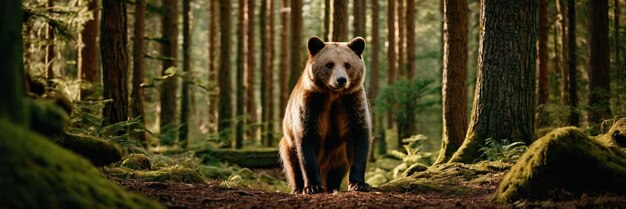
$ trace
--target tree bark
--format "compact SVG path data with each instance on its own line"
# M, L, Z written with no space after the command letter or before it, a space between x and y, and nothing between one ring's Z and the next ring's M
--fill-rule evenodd
M565 0L557 0L556 5L558 17L558 33L560 42L558 46L559 50L560 61L560 68L562 77L561 84L560 92L561 105L565 106L569 104L568 84L570 76L568 69L568 60L567 29L568 28L567 24L568 20ZM569 117L569 113L567 117L565 118Z
M379 32L380 28L379 24L380 18L379 19L380 8L378 0L371 0L372 15L371 16L372 25L371 29L372 31L371 46L371 62L370 67L368 71L370 74L370 84L368 93L369 101L374 101L378 96L380 88L380 53L381 49L380 44L380 36ZM374 124L373 124L375 136L374 140L376 145L376 154L381 155L386 154L387 146L385 138L385 133L382 117L383 113L373 112Z
M0 62L2 66L2 70L0 70L0 84L4 89L0 94L2 99L0 102L0 118L8 120L14 124L23 125L28 125L26 110L23 103L25 94L24 85L24 77L22 41L22 5L21 1L7 0L5 1L0 1L0 28L0 50L4 53L0 58ZM26 140L24 139L15 139L18 140Z
M209 47L208 51L209 55L208 80L210 82L217 82L218 73L217 68L219 67L218 62L217 55L218 35L218 19L219 15L218 6L219 8L218 2L213 0L209 4L210 15L209 20ZM218 124L219 122L217 118L219 113L217 112L218 106L218 98L215 94L211 94L208 96L209 100L209 112L208 116L210 124ZM212 126L211 130L213 133L217 133L217 126Z
M262 34L267 34L266 41L262 41L261 48L266 50L267 54L267 64L262 66L263 71L261 80L265 88L261 90L263 106L263 122L265 125L262 138L266 147L274 147L274 139L273 135L274 131L274 121L275 123L274 114L274 78L273 74L274 68L274 36L273 38L274 30L274 4L272 0L268 0L267 5L260 9L267 11L267 24L261 24L263 30ZM265 18L265 15L261 16Z
M388 70L387 77L387 84L390 85L395 81L396 73L396 38L395 15L395 0L387 0L387 36L388 40L387 51L387 66ZM387 128L391 128L393 125L393 113L390 109L387 112Z
M535 63L536 53L535 48L537 32L537 2L533 0L508 1L498 0L483 0L481 6L481 36L479 51L479 62L476 88L472 113L472 117L464 143L451 158L450 162L457 162L470 163L480 157L481 153L479 149L483 146L486 139L501 140L506 139L514 141L522 141L529 144L534 140L535 80Z
M322 38L324 41L325 42L331 41L330 40L330 26L331 16L330 18L331 12L331 0L324 0L324 34Z
M353 17L354 37L365 37L365 33L366 11L366 0L357 0L353 1Z
M244 80L245 64L245 52L244 52L246 37L245 32L246 26L245 22L246 2L245 0L239 0L238 9L238 18L236 37L237 35L236 58L236 121L235 148L238 149L242 148L243 144L245 119L246 117L244 109L245 107L245 85Z
M537 58L536 62L537 68L537 83L536 94L537 102L536 119L537 119L536 123L537 127L542 127L548 125L549 122L545 116L545 111L543 111L543 105L547 103L549 93L548 84L548 65L549 61L548 50L548 38L549 34L548 11L548 4L547 0L538 0L538 10L539 16L538 23L539 25L538 30L539 38L537 44Z
M264 53L260 53L261 71L261 85L260 87L262 111L261 118L262 116L261 125L261 142L265 147L270 143L265 136L267 131L267 123L269 122L267 112L266 110L270 108L267 104L268 100L270 100L273 98L268 97L268 88L270 84L268 80L268 66L271 61L269 59L268 44L267 35L268 29L267 20L267 10L268 2L265 0L261 2L260 13L260 37L261 41L260 45L261 49L264 49Z
M580 118L577 108L578 108L578 98L577 69L576 38L576 15L575 0L568 0L567 6L568 18L568 23L567 32L568 38L567 42L568 48L568 73L569 77L568 84L568 92L570 111L569 120L569 125L575 126L579 126L579 122Z
M415 4L415 0L407 0L406 23L406 30L407 42L406 40L407 48L407 76L408 80L413 79L415 71L416 65L415 53L417 50L415 49L416 45L415 34L415 17L416 11ZM467 20L465 20L465 33L467 33L466 24L467 26ZM467 42L467 38L465 38L465 42ZM465 16L467 16L466 13L465 11Z
M304 51L302 50L304 45L302 38L302 23L303 21L302 12L303 0L291 0L291 17L290 28L291 34L290 41L290 45L289 49L291 50L290 63L290 67L291 71L289 77L289 83L288 87L287 92L291 93L300 76L304 66L303 59Z
M588 1L588 37L589 49L588 53L589 59L589 65L588 76L589 80L588 115L588 121L591 128L591 135L600 134L600 124L605 120L611 118L610 101L610 74L608 30L608 0L595 0L593 1Z
M396 25L398 31L397 36L398 57L397 62L398 62L397 67L398 71L397 72L397 76L399 79L406 78L406 73L405 50L405 40L406 36L405 19L405 4L404 6L406 0L398 0L396 15L396 21L397 27Z
M128 120L128 92L127 71L128 67L127 38L127 26L126 5L126 1L103 1L102 19L101 28L101 52L103 68L103 77L106 78L103 83L104 91L104 99L111 99L114 101L106 104L103 111L104 125L114 124L120 122Z
M232 108L231 91L232 87L231 76L231 65L229 59L231 55L231 41L230 24L225 24L231 21L230 12L231 14L231 6L229 0L220 0L220 14L219 18L220 26L220 64L218 81L219 79L219 97L218 132L220 136L220 147L231 147L231 141L232 129L231 131L232 117Z
M613 19L614 28L615 62L615 77L616 88L614 91L617 98L615 107L619 108L615 112L621 112L622 108L621 102L623 85L621 81L622 81L621 76L621 69L622 63L621 65L620 34L620 12L621 14L620 7L620 0L614 0L613 11L614 16Z
M96 76L97 68L99 67L98 58L98 45L97 40L99 29L99 0L93 0L89 2L88 7L89 11L92 12L93 18L85 23L84 28L80 35L80 39L84 45L80 51L80 59L78 63L79 65L78 70L79 80L93 84L97 83ZM80 91L80 100L87 98L94 90L88 89L83 89L81 86Z
M143 90L141 86L144 76L144 54L143 50L144 44L143 40L145 31L145 26L146 0L136 0L135 5L135 22L133 31L134 35L133 46L133 66L132 81L131 104L131 112L132 118L139 118L140 126L145 128L145 116L143 104L144 100L143 95ZM146 133L143 131L133 134L133 137L139 141L145 149L147 147L146 138ZM94 0L93 2L98 2Z
M246 102L246 118L245 122L248 126L250 139L257 140L258 136L258 129L251 125L257 123L258 119L257 112L257 107L255 93L255 76L257 69L255 63L255 39L256 37L254 32L255 30L255 24L254 20L255 14L255 0L248 0L246 6L247 4L247 17L248 19L246 29L247 27L247 50L246 54L247 62L247 67L244 69L247 71L246 90L246 94L245 98ZM259 33L261 39L262 41L267 34ZM265 22L261 22L260 25L261 27L265 26ZM266 0L262 0L262 4L266 4ZM267 53L260 53L262 56ZM262 21L264 17L261 16ZM262 50L266 48L261 47ZM262 67L266 65L261 64ZM260 60L263 62L263 59Z
M443 115L443 131L441 148L435 164L446 163L454 153L462 145L466 135L467 123L467 87L466 83L467 79L467 49L468 33L467 0L444 0L444 46L443 69L442 103Z
M330 41L335 42L343 42L348 41L348 18L349 20L348 11L348 0L333 0L332 14L331 25L331 36Z
M281 26L280 39L282 43L280 44L279 75L279 81L280 103L279 101L280 109L280 120L284 117L286 105L287 105L288 98L291 92L291 89L289 89L290 80L289 71L290 55L289 46L291 45L289 40L290 22L289 23L290 11L289 0L281 0L281 8L280 12Z
M187 75L183 77L182 81L181 114L180 122L181 124L179 132L179 138L182 142L181 145L183 148L187 148L189 144L189 133L191 129L191 122L190 115L191 109L190 105L194 103L191 98L191 91L192 87L190 84L193 77L193 73L191 69L191 32L190 34L191 26L191 0L183 0L183 47L183 72Z
M176 64L178 48L177 49L178 26L178 0L163 0L162 5L165 12L162 17L162 37L164 41L161 47L161 55L167 58L162 61L162 76L168 76L164 81L161 87L160 101L161 105L160 120L160 130L162 141L167 144L175 142L177 137L176 130L177 123L176 119L177 105L177 93L178 89L177 76L169 76L167 70L171 68L176 68Z

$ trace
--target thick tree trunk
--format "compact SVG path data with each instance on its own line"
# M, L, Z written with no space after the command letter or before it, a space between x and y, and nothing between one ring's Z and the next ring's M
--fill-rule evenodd
M481 6L481 38L479 50L479 66L471 120L466 139L461 147L451 158L450 162L459 162L470 163L480 157L481 153L479 149L483 146L486 139L500 140L505 139L516 141L522 141L530 144L534 138L534 123L535 99L534 95L535 83L535 60L536 54L535 47L537 33L536 29L537 23L537 2L533 0L508 1L494 0L483 0ZM508 27L501 27L504 23Z
M405 0L398 0L396 15L396 26L398 31L397 36L398 57L397 62L398 62L397 67L398 67L397 76L399 79L406 78L406 73L405 50L405 41L406 37L405 18Z
M324 34L322 38L325 42L331 41L330 40L330 25L331 17L330 19L331 11L331 0L324 0Z
M54 72L53 66L54 68L54 56L55 52L54 45L55 42L54 31L53 27L49 24L47 28L46 38L48 42L46 45L46 51L45 60L46 68L47 82L49 87L52 87L52 79L56 78L55 77ZM50 8L54 7L54 1L52 0L48 0L47 3L47 7Z
M291 70L289 77L289 83L287 91L290 94L298 80L300 76L304 66L303 59L303 50L304 43L302 39L302 25L303 21L302 12L303 0L291 0L291 6L290 37L290 45L289 49L291 50L290 61L290 65L289 67Z
M101 28L101 58L103 66L103 77L106 78L103 83L104 91L104 99L111 99L114 101L106 104L103 111L104 125L113 124L128 120L128 92L127 71L128 67L127 38L127 27L126 2L122 1L103 1L102 19Z
M441 148L435 164L443 163L447 162L463 143L466 135L467 123L467 87L466 83L467 79L467 47L468 33L467 0L444 0L444 46L443 69L442 103L443 115L443 131Z
M143 96L143 89L140 87L144 77L144 55L143 48L144 44L143 40L145 31L145 26L146 0L137 0L135 3L135 22L133 31L134 35L133 46L133 66L132 81L131 104L131 112L132 118L136 118L140 117L139 121L141 127L145 127L145 116L143 104L144 101ZM146 138L146 133L142 131L132 136L139 141L145 149L147 147ZM97 2L96 0L91 2Z
M333 0L332 14L331 25L331 36L330 41L335 42L343 42L348 41L348 21L349 17L348 12L348 0Z
M291 92L291 89L289 89L290 78L289 73L291 68L289 68L290 60L290 54L289 48L290 44L289 35L290 24L289 20L290 14L289 0L281 0L281 7L280 11L281 27L280 38L281 42L280 46L279 73L279 85L280 99L279 103L280 107L280 113L279 117L281 120L284 116L288 98Z
M220 24L220 63L218 80L219 82L219 107L218 130L220 137L220 147L231 147L231 139L232 131L231 127L232 123L232 108L231 91L232 87L231 76L231 64L229 59L231 55L231 41L230 24ZM219 23L231 23L231 6L229 0L220 0L220 10Z
M567 24L568 20L565 0L557 0L556 5L558 17L558 33L560 42L558 46L559 50L560 64L559 63L562 77L561 82L560 92L561 105L565 106L569 104L568 84L570 76L568 69L568 60L567 29ZM565 117L566 121L569 114Z
M387 0L387 36L388 40L387 51L387 66L388 70L387 77L387 84L390 85L395 81L396 75L396 38L395 15L395 0ZM390 109L387 112L387 128L392 128L393 124L393 113Z
M589 49L588 53L589 59L589 65L588 76L589 80L588 115L588 121L591 128L592 135L599 134L600 129L599 126L605 120L611 118L610 101L610 72L608 30L608 0L596 0L592 1L588 1L588 37Z
M22 42L22 5L21 1L7 1L0 2L0 20L2 23L0 26L0 49L4 53L0 58L0 62L2 66L2 70L0 70L0 84L4 89L0 94L1 99L0 104L0 118L8 120L14 124L27 125L26 112L26 108L24 108L23 99L25 95L24 86L24 76ZM15 139L18 140L26 140L24 139Z
M261 87L260 87L262 111L262 125L261 132L262 134L261 141L264 146L268 146L270 143L266 137L267 130L267 124L269 120L267 113L267 110L272 107L267 106L269 100L273 99L268 96L268 89L269 85L271 85L268 79L268 74L270 70L268 65L272 62L269 59L268 44L267 35L268 31L267 18L267 10L268 2L262 0L260 10L260 29L261 49L264 49L264 53L260 53L261 71Z
M275 84L274 79L274 59L275 55L274 44L274 0L268 0L267 15L268 22L267 27L264 27L266 31L267 35L267 43L268 47L266 48L268 55L268 64L265 69L265 73L267 76L265 80L267 88L267 97L263 111L265 118L264 123L266 123L267 128L264 133L265 135L266 146L270 147L274 147L274 133L275 113L274 100L275 102L274 88Z
M576 15L575 0L567 0L568 25L567 30L568 40L567 38L568 52L568 73L569 77L568 84L568 92L570 111L569 120L569 125L575 126L579 126L579 122L580 118L577 108L578 108L578 99L577 68L576 39Z
M99 1L95 0L91 0L88 5L88 9L92 12L93 19L86 22L83 30L80 35L80 39L84 45L81 49L78 64L79 76L79 80L93 84L100 82L96 80L97 68L99 67L98 58L98 45L97 40L99 29ZM81 86L79 98L82 100L88 97L93 91L92 89L83 89Z
M209 55L208 80L210 82L217 82L218 73L217 70L219 66L217 57L218 33L218 21L219 13L218 6L219 8L218 2L213 0L209 4L210 15L209 20L209 47L208 51ZM208 116L212 134L213 133L217 133L217 125L219 121L217 120L218 114L217 110L218 108L218 97L214 94L209 94L209 112Z
M548 38L549 34L548 11L548 4L547 0L538 0L538 10L539 15L538 24L539 24L538 31L539 38L537 44L537 57L536 61L537 69L537 82L536 95L537 101L536 120L536 124L537 128L546 126L549 122L546 117L543 105L547 103L549 93L548 84L548 64L550 60L548 54Z
M614 0L613 11L614 36L615 54L615 77L616 89L614 90L615 94L613 94L617 97L615 106L618 108L615 112L622 112L622 104L621 106L623 96L621 91L623 86L621 77L622 63L621 65L620 34L620 12L621 14L620 7L620 0Z
M370 68L368 69L368 73L370 73L370 84L368 93L369 101L374 101L378 97L380 86L379 82L380 80L380 53L381 49L380 44L381 41L379 32L380 28L379 23L380 19L379 17L380 9L378 0L371 0L372 15L371 16L372 31L371 46L371 58L368 60L371 60ZM376 153L380 155L386 154L387 144L386 146L385 133L382 117L383 113L373 112L374 118L374 129L375 136L374 140L376 145Z
M236 121L235 148L238 149L242 148L243 144L245 119L246 115L244 115L245 101L245 85L244 81L245 63L245 53L244 51L246 38L245 33L246 23L245 25L246 0L239 0L238 9L238 18L236 37L237 35L236 58Z
M187 148L189 141L189 133L191 129L191 122L190 115L191 109L190 105L194 103L191 99L191 89L190 80L193 76L191 69L191 32L190 34L191 26L191 0L184 0L183 3L183 72L187 73L183 79L182 86L181 109L180 122L181 126L179 132L179 138L182 142L181 145L183 148Z
M366 11L366 0L357 0L353 1L353 17L354 37L365 37L365 33Z
M168 74L167 70L171 68L176 68L176 64L178 48L177 49L178 26L178 0L163 0L162 3L165 14L164 12L162 19L162 34L164 42L161 47L161 55L167 58L162 61L162 76L167 76ZM165 79L161 87L160 101L161 105L160 120L160 130L162 142L166 143L166 144L175 142L177 137L176 130L177 123L176 119L177 107L177 95L178 87L177 76L170 76Z
M407 79L413 79L415 71L416 65L415 53L417 50L415 49L416 45L415 34L415 17L416 11L415 4L415 0L407 0L406 17L406 30L407 42L406 40L407 48ZM465 33L467 33L466 25L465 27ZM467 37L464 41L466 42ZM467 20L464 21L467 22ZM467 25L467 23L464 24Z
M245 124L248 125L250 139L254 141L258 139L258 129L250 125L257 123L258 119L257 112L257 107L255 93L255 76L257 69L255 63L255 26L256 25L254 21L255 13L255 0L248 0L246 5L247 7L247 19L248 19L246 27L247 29L247 53L246 51L247 66L245 69L247 73L246 76L246 94L245 98L246 104L246 117ZM262 40L266 34L261 33L260 35ZM261 21L260 26L262 27L266 24ZM262 0L262 4L266 4L266 0ZM262 52L261 55L262 56L267 53ZM266 48L261 47L262 50ZM266 66L262 64L261 66ZM260 60L263 62L263 59Z

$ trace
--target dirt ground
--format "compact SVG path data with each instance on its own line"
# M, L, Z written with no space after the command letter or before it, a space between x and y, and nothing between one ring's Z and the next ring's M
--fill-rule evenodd
M585 196L575 200L556 202L547 201L541 202L521 202L510 204L497 204L489 201L490 189L480 192L462 196L455 196L432 193L389 193L376 191L367 193L353 192L342 192L312 195L297 195L238 188L224 188L219 186L220 181L210 180L205 184L189 184L174 182L145 182L129 179L122 180L114 179L121 185L131 191L139 193L156 200L170 208L187 208L191 209L200 208L419 208L559 208L626 208L626 197L612 196L589 197Z

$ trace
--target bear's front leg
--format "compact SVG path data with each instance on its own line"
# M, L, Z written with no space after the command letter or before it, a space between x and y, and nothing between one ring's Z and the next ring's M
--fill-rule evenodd
M321 147L321 136L319 132L319 127L320 113L324 110L322 110L324 98L323 95L312 94L305 97L305 105L301 107L298 121L303 129L300 136L297 140L296 147L298 156L302 171L304 182L304 189L303 193L308 194L314 194L324 192L324 190L320 173L320 167L317 158L317 154Z
M303 137L302 142L298 147L298 152L301 168L302 166L304 181L305 185L303 193L308 194L313 194L322 193L324 190L322 184L319 166L316 155L315 143L314 139L307 139L307 137Z
M371 119L364 92L363 92L347 97L343 100L346 108L345 114L347 114L347 118L350 118L349 125L350 130L349 133L348 148L351 159L351 164L349 176L349 184L348 191L361 191L366 192L370 191L370 186L366 183L364 178L369 155L371 132Z

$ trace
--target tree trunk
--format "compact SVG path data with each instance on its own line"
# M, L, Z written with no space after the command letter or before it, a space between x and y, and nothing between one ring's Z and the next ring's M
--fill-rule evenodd
M103 77L106 78L103 83L104 91L104 99L111 99L114 101L106 104L103 111L104 125L113 124L128 120L128 100L127 71L128 67L127 38L127 26L126 5L126 1L103 1L102 19L101 28L101 58L103 66Z
M353 3L353 17L354 33L354 37L365 37L365 33L366 11L366 0L355 0Z
M247 0L247 17L248 19L246 29L247 27L247 50L246 54L247 62L247 67L244 69L247 71L246 90L246 94L245 98L246 102L246 117L245 124L248 125L250 139L254 141L258 139L258 130L253 124L257 123L258 119L257 112L257 107L255 95L255 82L254 82L257 69L255 63L255 39L256 37L254 33L255 29L255 24L254 20L255 14L255 0ZM266 34L261 33L260 35L262 40ZM264 27L265 23L263 22L259 24ZM266 0L262 0L262 4L265 4ZM267 53L260 53L262 56ZM266 48L261 47L262 50ZM260 60L263 62L263 59Z
M217 40L219 35L218 32L218 16L219 18L218 2L213 0L209 4L210 15L209 20L209 47L208 54L209 52L208 82L218 82L217 76L218 61L216 52L218 43ZM219 122L217 118L219 113L217 112L218 106L218 98L215 94L211 94L208 96L209 102L209 111L208 118L212 128L210 129L213 133L217 133L216 124Z
M467 0L444 0L444 46L443 69L442 101L443 117L443 131L441 148L435 164L446 163L464 142L467 126L467 87L466 83L467 79L467 47L468 33Z
M617 97L616 102L616 106L618 109L614 112L622 112L621 99L622 101L622 87L623 85L621 81L621 57L620 46L621 48L620 41L620 5L619 0L614 0L613 11L614 16L613 19L614 28L615 62L615 77L616 89L614 90L615 94L613 94Z
M600 128L599 127L602 121L611 118L610 101L610 73L608 32L608 0L596 0L592 1L588 1L588 37L589 49L588 53L589 59L589 65L588 76L589 80L588 115L588 121L591 128L591 135L599 134Z
M267 24L261 24L263 30L262 34L267 34L267 40L265 44L261 43L266 47L260 47L266 50L267 54L267 66L263 65L262 82L264 82L265 90L262 90L263 109L263 122L266 126L263 132L263 137L264 145L268 147L274 147L274 139L273 135L274 131L274 121L275 123L274 114L274 80L273 76L274 66L274 36L273 38L274 30L274 4L272 0L268 0L266 7L263 7L262 10L266 10L268 22Z
M0 118L6 119L17 125L28 125L26 110L23 103L25 94L24 85L24 77L22 41L22 5L21 1L2 1L0 4L0 20L2 23L0 26L0 50L4 51L0 58L0 62L2 66L2 70L0 70L0 84L4 89L0 94L2 99L0 102ZM15 139L18 140L26 140L24 139Z
M260 53L261 71L261 87L260 87L262 111L261 130L261 141L262 145L267 146L269 142L266 137L268 117L267 112L268 107L267 104L268 100L270 100L273 98L268 97L268 88L270 84L267 73L269 72L268 65L271 61L267 59L270 57L267 51L269 46L268 45L267 34L268 30L267 19L267 10L268 2L265 0L261 1L259 25L260 25L260 35L261 43L260 45L261 49L264 49L264 53Z
M396 14L396 26L398 30L397 37L398 35L397 44L398 50L397 69L398 69L397 73L397 77L401 79L406 78L406 74L405 49L405 40L406 36L405 19L405 4L404 6L406 0L398 0L398 4Z
M396 73L396 38L395 15L395 0L387 0L387 36L388 40L387 51L387 65L388 70L387 77L387 84L390 85L395 81ZM390 108L387 112L387 128L392 128L393 124L393 113Z
M245 86L244 82L245 62L245 53L244 51L246 38L245 31L246 26L245 22L245 14L246 0L239 0L238 9L237 35L236 58L236 127L235 144L235 148L238 149L242 148L243 144L244 132L244 128L246 115L244 115L245 101Z
M54 31L53 27L50 25L48 25L47 30L47 36L46 38L48 42L46 46L46 55L45 57L46 71L48 87L52 87L52 79L56 78L55 77L54 72L53 66L54 68L54 56L55 52L54 45L55 42ZM48 0L47 3L47 7L50 8L54 7L54 1L52 0Z
M179 139L181 140L182 144L181 143L182 148L186 148L189 144L189 138L188 138L191 127L190 111L191 107L189 106L194 103L191 99L191 78L193 78L193 74L191 70L191 35L190 31L191 27L191 0L183 0L183 67L183 71L187 75L183 77L182 81L181 114L180 122L181 124L179 134Z
M162 19L162 33L163 43L161 47L161 55L167 58L162 61L162 76L167 76L169 72L167 70L171 68L176 68L177 53L178 49L177 47L178 27L177 21L178 19L178 0L163 0L162 4L164 11ZM178 87L177 80L177 76L168 76L164 81L161 87L160 101L161 105L160 120L160 125L161 141L166 144L171 144L175 143L177 135L176 130L177 123L176 119L177 105L177 91Z
M570 111L569 120L569 125L575 126L579 126L579 114L577 109L578 107L578 98L577 69L576 38L576 15L575 0L568 0L567 6L568 20L567 34L568 38L567 40L568 50L568 73L569 77L568 84L568 92Z
M406 22L407 44L407 76L408 80L413 79L415 71L416 66L415 51L416 53L415 26L415 17L416 11L415 4L415 0L407 0ZM465 20L465 28L464 30L467 34L467 20ZM465 38L465 42L467 42L467 38ZM466 17L467 16L465 11L464 13ZM464 7L467 7L466 3ZM465 83L465 81L462 82Z
M291 92L291 89L289 89L290 79L289 73L290 55L289 31L290 27L289 19L290 13L289 0L281 0L281 8L280 12L281 26L280 39L282 43L280 44L279 75L279 81L280 103L279 101L280 109L280 118L281 120L284 116L288 98Z
M330 19L331 11L331 0L324 0L324 34L322 38L325 42L331 41L330 40L330 25L331 17Z
M96 76L97 68L99 67L98 58L98 45L97 40L99 29L99 4L97 0L93 0L88 3L88 8L92 13L93 19L86 22L83 30L80 35L80 39L84 45L80 51L80 59L78 63L79 65L78 70L79 80L93 84L97 83ZM84 89L81 87L79 96L80 100L87 98L93 91L93 87L90 89Z
M451 158L450 162L459 162L468 163L472 162L481 156L480 147L484 146L486 139L520 141L530 144L534 138L534 123L535 99L534 95L535 83L536 34L537 20L537 2L533 0L507 1L483 0L481 6L481 36L479 51L479 62L476 88L472 113L472 119L469 126L467 136L463 144Z
M291 29L290 45L289 49L291 50L290 63L290 67L291 71L289 77L289 83L287 91L290 94L298 80L300 76L304 66L303 59L303 50L304 43L302 39L302 25L303 21L302 12L303 0L291 0L291 14L290 31Z
M371 48L371 63L368 72L371 73L369 91L368 90L369 101L374 101L378 96L380 86L379 82L380 78L380 53L381 49L380 45L379 22L380 20L379 15L380 11L379 4L378 0L371 0L372 16L372 37L370 42L372 47ZM382 117L383 113L373 112L374 118L373 124L374 128L375 136L374 140L376 145L377 154L381 155L386 154L387 144L386 146L385 133Z
M570 77L567 64L568 64L568 56L567 33L567 21L568 23L567 14L565 0L557 0L556 5L558 17L558 33L560 42L558 47L559 49L560 63L561 69L560 67L562 77L560 91L561 101L561 105L565 106L569 104L568 83ZM568 114L565 118L569 117L569 114Z
M537 58L536 62L537 68L537 82L536 95L537 101L536 120L536 124L537 128L547 126L549 122L543 107L547 102L549 93L548 84L548 65L549 61L548 50L548 45L549 27L547 10L548 4L547 0L538 0L538 10L539 16L538 23L539 25L538 30L539 38L537 44Z
M331 36L330 41L335 42L343 42L348 41L348 18L349 20L348 11L348 0L333 0L332 14L331 27Z
M131 112L132 118L138 118L139 116L140 127L145 127L145 116L143 104L144 101L143 96L143 89L140 87L144 77L144 55L143 48L144 44L143 39L145 30L145 26L146 0L137 0L135 3L135 21L133 33L134 33L133 48L133 66L132 81L131 104ZM143 130L133 135L142 145L145 149L147 147L146 134ZM93 2L98 2L94 0Z
M220 14L219 18L220 26L220 64L218 81L219 79L219 99L218 130L220 137L220 147L232 147L231 142L232 128L231 130L232 119L231 80L231 64L229 59L231 55L231 41L230 24L225 24L231 22L231 16L230 18L231 9L230 0L220 0Z

